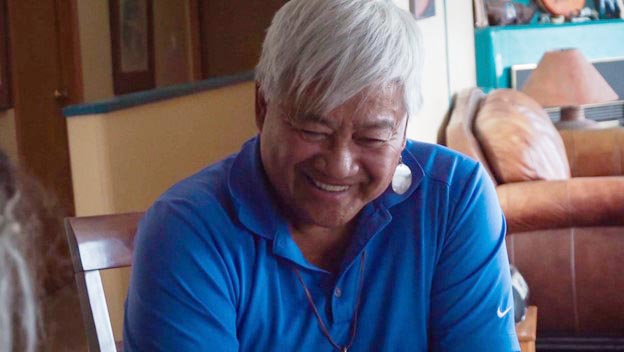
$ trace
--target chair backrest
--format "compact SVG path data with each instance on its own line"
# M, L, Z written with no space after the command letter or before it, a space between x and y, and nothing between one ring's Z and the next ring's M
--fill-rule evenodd
M480 88L469 88L461 91L454 96L452 106L446 121L442 124L438 139L438 143L460 152L480 162L491 177L494 183L496 181L489 167L489 164L481 149L479 142L475 136L473 130L474 120L482 102L486 96Z
M85 217L65 218L65 227L73 263L84 322L90 351L121 351L119 344L115 342L106 301L100 271L108 269L127 267L131 265L134 247L133 243L139 220L143 216L142 212Z
M483 101L474 122L473 130L492 171L499 183L508 183L541 180L562 180L570 178L570 169L563 140L545 110L532 98L522 92L510 89L499 89L490 92Z
M570 177L570 170L564 145L562 139L542 107L524 93L508 89L495 90L486 95L478 88L470 88L457 93L447 121L441 125L445 138L440 142L481 162L496 184L536 180L547 180L566 179Z

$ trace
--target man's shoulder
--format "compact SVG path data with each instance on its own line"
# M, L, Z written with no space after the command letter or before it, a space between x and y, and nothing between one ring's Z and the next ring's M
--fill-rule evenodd
M235 207L228 186L228 176L233 161L234 155L209 166L172 186L155 201L146 212L139 226L138 237L144 241L155 241L175 247L179 251L191 250L195 251L210 250L206 243L223 243L228 248L234 246L241 237L237 235L242 232L237 224Z
M204 202L224 201L228 196L229 192L228 187L228 178L232 164L237 154L234 154L213 164L209 165L192 175L178 182L172 186L159 197L157 202L176 202L183 201L191 204L200 205Z
M220 233L225 229L230 229L235 212L228 186L228 177L235 154L206 167L194 174L176 183L166 191L151 205L142 221L141 229L156 227L174 227L179 229L175 237L180 237L181 232L194 232L204 237L215 231ZM189 231L184 231L180 229L188 227Z
M455 181L469 178L475 171L478 167L479 163L473 159L465 155L441 145L409 140L405 148L416 161L418 165L422 170L426 178L449 185Z

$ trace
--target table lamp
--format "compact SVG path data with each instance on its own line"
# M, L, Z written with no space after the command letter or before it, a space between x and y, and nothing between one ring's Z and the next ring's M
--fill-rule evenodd
M560 129L587 128L597 128L596 122L585 118L583 105L603 103L617 100L618 96L598 71L583 55L579 49L564 49L545 52L537 67L531 74L521 90L529 95L544 107L560 107L560 121L554 124Z

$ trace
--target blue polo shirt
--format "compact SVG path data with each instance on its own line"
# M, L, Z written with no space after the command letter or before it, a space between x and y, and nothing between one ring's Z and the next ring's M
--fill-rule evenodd
M329 273L308 262L291 237L286 220L276 204L260 161L258 138L253 138L236 154L205 169L172 187L153 204L139 225L124 322L124 349L130 351L335 351L323 333L295 271L299 273L332 339L341 346L349 344L353 319L357 310L357 322L351 351L520 351L514 329L510 275L504 239L505 223L493 186L481 167L471 159L439 146L409 141L401 157L413 172L413 183L406 194L398 195L389 189L359 213L352 243L348 248L339 272Z

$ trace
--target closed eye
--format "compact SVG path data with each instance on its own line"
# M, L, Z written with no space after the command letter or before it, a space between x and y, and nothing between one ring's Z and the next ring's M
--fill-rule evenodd
M365 133L359 133L353 136L358 144L367 147L374 147L381 146L388 142L392 138L393 132L386 129L374 129L376 130L369 131Z
M311 130L301 129L299 131L302 136L305 140L312 141L320 141L326 139L329 135L328 133L320 132Z
M364 146L371 146L369 147L379 146L385 143L387 139L375 138L370 138L364 137L358 139L358 143Z

